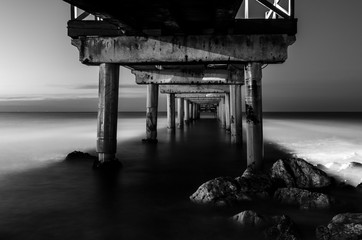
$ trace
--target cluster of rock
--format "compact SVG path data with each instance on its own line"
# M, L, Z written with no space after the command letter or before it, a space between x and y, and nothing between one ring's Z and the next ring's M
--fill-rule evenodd
M333 218L327 226L319 226L316 230L316 235L318 240L358 240L362 239L362 213L342 213L344 214L339 214L333 217Z
M285 239L292 240L296 240L300 239L298 232L294 223L289 217L285 215L271 216L262 215L250 210L239 213L231 218L243 229L248 230L258 230L253 232L255 232L259 235L261 235L257 237L269 240L274 239L278 239L282 240Z
M287 160L279 160L273 164L272 168L267 172L259 172L250 167L239 177L235 178L227 177L219 177L206 182L199 187L196 192L190 196L191 201L202 204L228 205L245 201L265 199L271 199L282 204L294 205L301 209L329 209L334 203L334 199L327 195L324 190L328 189L335 184L334 179L330 177L323 171L314 166L302 159L296 158L292 158ZM232 217L242 228L249 229L254 229L258 233L262 233L264 239L286 239L295 240L300 238L296 230L295 225L289 217L284 215L278 216L264 216L252 211L244 211ZM316 232L318 240L351 239L362 239L362 214L347 214L336 215L327 226L321 226L317 228ZM362 192L362 183L356 189Z
M319 192L315 192L315 190L325 189L333 184L333 179L329 177L326 173L310 164L303 159L294 158L286 160L279 160L274 163L269 173L258 172L251 167L247 168L243 175L234 179L229 177L220 177L209 181L202 184L190 198L193 202L207 204L223 205L247 200L264 199L272 198L281 203L286 204L295 205L303 209L314 209L312 208L322 209L329 208L333 200L326 194Z

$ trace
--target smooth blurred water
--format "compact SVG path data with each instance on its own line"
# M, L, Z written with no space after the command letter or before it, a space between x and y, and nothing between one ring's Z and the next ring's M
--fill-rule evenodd
M310 113L308 114L270 114L266 117L264 132L265 140L274 142L289 152L310 162L315 165L319 164L325 166L324 170L348 182L353 185L358 185L362 180L362 167L358 163L362 164L362 115L358 113L322 113L314 114Z
M81 150L94 153L96 134L96 113L1 113L0 118L0 148L2 153L0 160L0 239L174 239L256 239L242 233L239 228L229 221L229 217L243 210L254 209L261 213L272 214L288 213L301 229L306 239L313 239L315 226L327 223L338 210L306 212L291 208L279 207L269 202L247 204L240 206L225 208L203 207L192 204L188 198L204 181L220 176L240 176L245 166L245 152L230 143L230 135L220 128L215 119L203 119L173 134L165 128L165 115L160 116L158 135L159 143L154 145L141 144L145 134L145 123L144 114L119 114L118 149L117 157L121 160L124 166L119 175L106 175L91 170L92 163L84 161L67 162L63 161L66 154L74 150ZM264 127L265 133L265 158L269 161L274 161L291 153L306 157L315 164L332 162L343 164L352 160L359 161L361 136L361 115L342 116L338 115L304 115L266 114ZM355 153L356 158L347 158L351 153ZM347 197L352 201L356 197Z

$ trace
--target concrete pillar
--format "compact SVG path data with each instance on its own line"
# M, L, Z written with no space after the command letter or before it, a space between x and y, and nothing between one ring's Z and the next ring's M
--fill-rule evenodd
M261 82L262 76L261 63L250 63L246 65L245 74L245 99L246 121L247 152L247 165L254 163L256 168L260 168L262 164L264 152L263 139L262 109L262 95Z
M195 103L193 103L193 119L196 120L197 120L197 104Z
M242 144L242 104L241 89L241 85L231 85L230 88L230 124L231 138L231 142L237 144Z
M184 121L185 125L188 125L190 120L189 117L189 100L186 100L185 98L184 103Z
M230 95L231 94L227 93L225 95L225 129L228 131L230 131Z
M142 140L145 142L157 143L157 124L158 104L158 98L159 88L158 84L148 84L147 87L147 103L146 108L147 106L146 119L146 139Z
M119 65L115 64L104 63L100 65L99 72L99 95L98 112L97 135L97 143L96 150L98 154L98 163L95 163L94 167L99 168L105 163L115 160L115 156L117 144L117 131L118 109L118 100L119 78Z
M178 116L177 127L180 129L182 129L184 125L184 99L182 98L178 98L178 111L177 111L178 113L177 118Z
M175 130L175 94L173 93L169 94L167 94L167 128L171 130Z
M193 121L194 120L193 111L194 107L194 103L190 102L189 103L190 107L189 105L189 115L190 121Z
M220 105L219 104L220 110L220 124L222 128L225 128L225 98L221 98Z

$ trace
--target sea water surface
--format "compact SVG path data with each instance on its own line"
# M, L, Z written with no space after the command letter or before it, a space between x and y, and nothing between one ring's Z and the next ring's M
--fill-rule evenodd
M313 239L315 226L327 223L336 212L308 212L271 206L267 203L226 208L203 207L192 204L188 198L204 181L220 176L240 176L245 168L245 152L230 143L230 135L220 128L216 120L209 117L201 119L182 130L176 130L174 135L166 129L165 115L160 114L158 129L159 144L142 144L141 140L145 134L145 119L143 113L119 113L118 148L117 156L124 166L119 175L110 176L91 170L92 163L84 161L68 162L64 161L65 156L74 149L95 154L96 124L96 113L0 113L0 165L0 239L183 239L246 239L254 239L244 235L239 228L229 221L229 217L245 209L257 208L260 213L279 214L286 211L303 231L304 239ZM272 161L292 155L303 158L356 186L361 180L360 162L362 164L362 114L292 114L264 114L265 160Z

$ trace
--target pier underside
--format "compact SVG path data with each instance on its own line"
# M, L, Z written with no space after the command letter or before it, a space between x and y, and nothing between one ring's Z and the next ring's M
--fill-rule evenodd
M68 23L68 34L72 39L72 44L79 49L79 59L83 64L101 66L100 79L100 97L98 124L98 136L110 136L107 141L98 141L99 163L111 161L115 153L112 147L116 142L115 134L117 127L112 119L117 110L115 105L111 107L104 103L117 101L118 93L111 87L119 84L114 79L118 74L117 66L123 66L132 70L137 84L147 84L146 135L145 143L157 143L157 128L158 94L167 94L168 127L173 133L176 126L181 129L184 125L199 118L201 109L217 109L217 115L221 127L230 132L232 142L240 145L242 141L242 87L245 83L246 135L248 164L262 165L263 151L261 81L263 65L282 63L288 58L287 48L295 41L297 21L294 17L294 4L292 0L288 11L281 10L278 3L271 4L266 0L257 0L270 10L265 16L274 16L274 19L235 19L243 0L210 1L204 0L167 1L163 0L155 1L133 0L120 1L74 0L63 0L83 10L80 15L72 8L72 18ZM91 13L96 19L89 19ZM245 10L245 18L250 13Z

